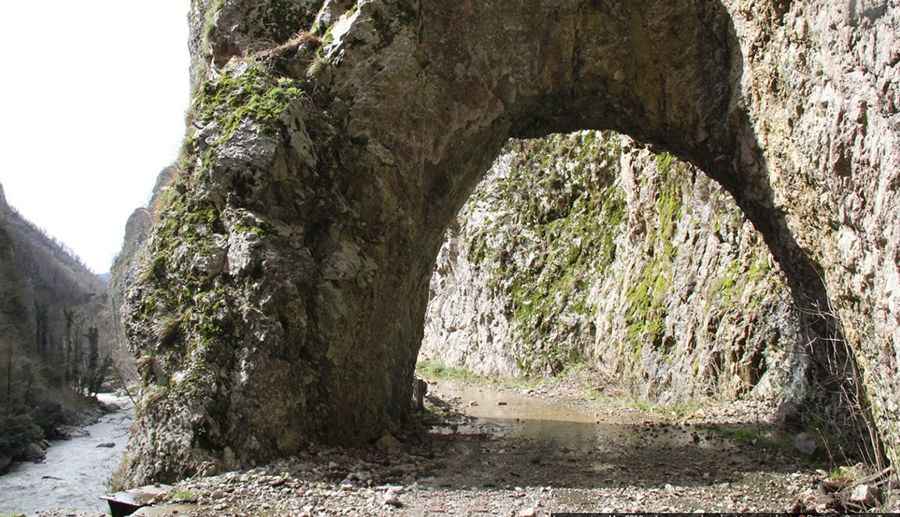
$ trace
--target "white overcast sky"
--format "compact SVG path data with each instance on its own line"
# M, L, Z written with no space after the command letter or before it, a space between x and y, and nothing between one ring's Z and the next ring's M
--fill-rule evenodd
M0 11L0 48L5 49L0 82L0 177L7 199L19 212L73 249L97 274L107 271L122 242L126 220L134 209L146 203L158 172L177 158L189 94L187 35L188 0L23 0L6 1Z

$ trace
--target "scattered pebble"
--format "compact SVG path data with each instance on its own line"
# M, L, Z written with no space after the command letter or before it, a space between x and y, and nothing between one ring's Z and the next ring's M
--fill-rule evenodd
M548 515L553 512L788 512L801 497L807 497L808 508L825 510L832 501L805 491L823 479L824 471L816 471L807 458L791 451L779 456L748 444L738 445L709 428L733 422L765 422L764 401L741 401L729 409L714 405L668 420L639 409L585 401L581 391L562 384L544 396L527 398L538 390L498 390L503 402L518 407L521 399L583 411L588 422L601 421L600 428L588 423L591 432L604 433L608 423L620 434L598 435L589 447L570 441L541 440L539 436L515 435L496 423L464 415L466 409L478 404L469 397L454 398L445 381L431 385L429 396L447 403L431 434L386 434L370 449L354 450L319 446L266 466L178 483L172 491L191 494L196 498L191 510L180 510L180 515L333 515L356 516L381 515L455 515L476 514L526 517ZM863 502L875 496L862 488L852 496ZM481 412L503 404L490 402ZM507 420L506 426L524 425L527 420L517 423Z

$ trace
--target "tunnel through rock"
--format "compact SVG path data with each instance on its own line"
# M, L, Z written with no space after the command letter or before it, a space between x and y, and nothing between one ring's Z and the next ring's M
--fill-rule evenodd
M124 308L128 340L138 356L144 388L125 467L126 484L166 480L289 456L310 441L364 442L405 421L433 266L445 230L508 139L584 129L613 129L696 165L725 188L761 234L784 273L799 307L827 307L828 297L818 271L795 238L775 200L764 155L748 111L756 101L742 97L743 58L731 4L705 0L634 2L629 0L503 1L424 1L295 2L319 13L311 38L302 37L280 44L269 30L277 1L250 10L244 1L196 2L192 8L195 86L190 125L179 176L170 187ZM833 318L810 317L805 328L813 335L832 337L837 328Z

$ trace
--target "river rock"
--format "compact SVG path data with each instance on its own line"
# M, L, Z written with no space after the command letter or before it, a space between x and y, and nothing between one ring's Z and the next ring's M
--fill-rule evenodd
M116 444L113 442L104 442L106 443L101 443L96 446L98 448L114 448Z
M60 426L58 431L62 439L67 440L74 438L82 438L90 436L90 432L84 427L72 426Z
M880 494L877 488L868 484L862 484L855 487L851 493L850 497L850 501L860 504L867 508L875 506L880 501Z
M386 491L383 497L383 503L388 506L399 507L404 506L400 499L401 489L397 488L391 488Z
M25 449L21 455L21 457L24 461L41 462L45 457L45 452L43 448L37 443L30 443Z
M809 456L813 454L817 449L817 442L816 437L806 432L796 435L793 442L795 449L796 449L803 454Z
M100 402L98 405L101 410L105 413L112 413L120 411L122 408L118 404L110 402L108 403Z
M390 433L385 433L376 443L376 447L380 450L387 452L391 452L396 450L400 448L402 444Z

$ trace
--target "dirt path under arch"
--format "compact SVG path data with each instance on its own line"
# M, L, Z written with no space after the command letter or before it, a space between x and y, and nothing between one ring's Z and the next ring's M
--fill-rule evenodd
M353 450L319 447L273 465L179 483L155 509L144 515L192 515L546 515L552 512L671 511L791 511L799 497L825 477L825 461L804 456L793 447L794 435L783 435L767 421L773 407L765 401L750 399L733 403L711 403L663 408L632 402L614 393L585 388L585 373L558 381L531 385L455 379L431 380L426 413L419 429L385 436L370 450Z

